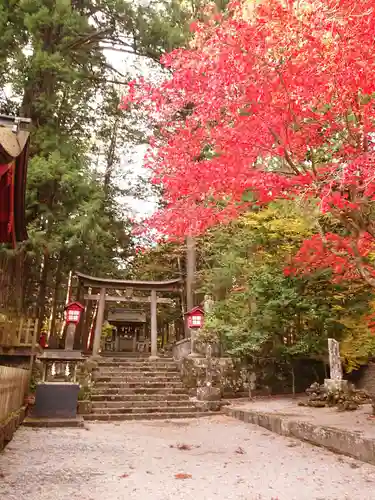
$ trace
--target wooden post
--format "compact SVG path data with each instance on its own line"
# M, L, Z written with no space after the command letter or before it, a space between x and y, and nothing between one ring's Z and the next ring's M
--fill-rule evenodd
M81 319L82 322L84 322L82 340L82 351L86 353L89 349L89 348L88 344L90 335L90 330L93 312L93 301L85 299L85 308L83 316ZM89 294L91 291L91 289L89 289Z
M186 292L187 296L186 298L187 312L194 308L194 286L196 266L196 254L195 239L189 235L186 241L187 245L186 264ZM187 318L185 318L184 327L185 325L185 336L189 336L191 340L191 351L190 355L194 356L195 354L194 350L195 344L195 333L193 329L189 329L187 323Z
M187 311L190 311L194 306L194 287L196 264L196 254L195 241L192 236L188 236L186 241L187 245L186 262L186 301Z
M34 323L34 326L32 338L31 349L29 365L29 382L30 382L32 375L35 357L35 353L37 342L38 324L38 320L36 319Z
M158 359L157 350L157 297L156 290L151 290L151 354L150 359Z
M93 353L92 351L93 356L97 356L99 352L101 343L101 336L103 323L104 319L105 305L105 298L106 290L103 286L100 291L100 295L99 299L95 331L93 347Z
M186 275L186 288L187 298L186 296L187 310L190 311L194 306L194 287L196 267L196 250L195 239L191 236L187 236L187 249L186 260L187 264ZM191 357L200 357L195 351L195 333L194 329L189 329L187 325L187 318L185 318L185 332L188 332L191 342L191 351L189 355Z
M80 322L76 326L75 330L74 343L74 349L81 350L82 350L83 344L82 340L83 335L83 331L84 319L85 309L84 309L81 314ZM84 289L80 281L78 281L77 288L76 297L76 301L82 303L83 303L84 299Z

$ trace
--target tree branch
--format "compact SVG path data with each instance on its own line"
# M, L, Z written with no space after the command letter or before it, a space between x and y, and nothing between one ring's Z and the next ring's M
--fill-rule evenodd
M361 256L358 248L357 241L353 239L351 242L351 247L353 252L354 260L357 269L361 276L366 282L366 283L375 288L375 278L371 276L370 272L366 269L364 265L362 256Z

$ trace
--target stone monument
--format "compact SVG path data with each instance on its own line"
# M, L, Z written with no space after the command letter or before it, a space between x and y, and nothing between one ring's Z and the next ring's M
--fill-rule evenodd
M212 313L214 305L214 302L211 296L207 294L204 297L204 311L207 315Z
M330 379L325 379L324 383L325 387L328 392L341 391L347 390L348 382L343 379L343 375L342 366L339 347L339 342L334 339L330 338L328 340L329 366L330 364Z
M251 372L248 379L249 383L249 399L252 399L253 395L253 391L255 391L256 387L256 383L257 377L255 372Z
M206 378L205 382L203 386L197 388L197 397L198 401L219 401L221 398L221 392L220 388L212 387L212 349L211 345L208 345L206 351L207 366L206 369Z

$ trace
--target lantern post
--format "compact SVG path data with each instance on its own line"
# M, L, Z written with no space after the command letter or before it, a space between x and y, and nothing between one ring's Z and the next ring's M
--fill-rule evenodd
M185 314L187 321L187 325L190 332L191 347L191 351L188 357L200 357L199 353L197 353L195 349L196 337L196 331L203 327L204 321L204 310L198 306L193 308Z
M84 307L81 303L77 302L70 302L65 308L65 318L67 326L67 329L65 343L65 350L72 351L74 347L75 330L80 321L81 315L84 309Z

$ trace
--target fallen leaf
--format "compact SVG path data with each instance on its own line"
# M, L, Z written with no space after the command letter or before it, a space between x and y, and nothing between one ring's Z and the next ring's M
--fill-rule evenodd
M289 447L294 447L298 446L298 444L294 442L291 442L286 445Z
M130 475L125 473L121 475L120 478L125 478L130 477L128 476Z
M350 467L353 469L359 468L361 465L357 464L359 463L353 462L350 464Z
M175 473L175 478L178 479L188 479L192 478L192 475L191 474L181 473L177 473L176 475Z
M181 444L177 444L177 448L180 450L191 450L192 448L192 446L187 444L183 444L183 443Z
M235 453L240 454L245 454L245 452L242 447L239 446L235 451Z

